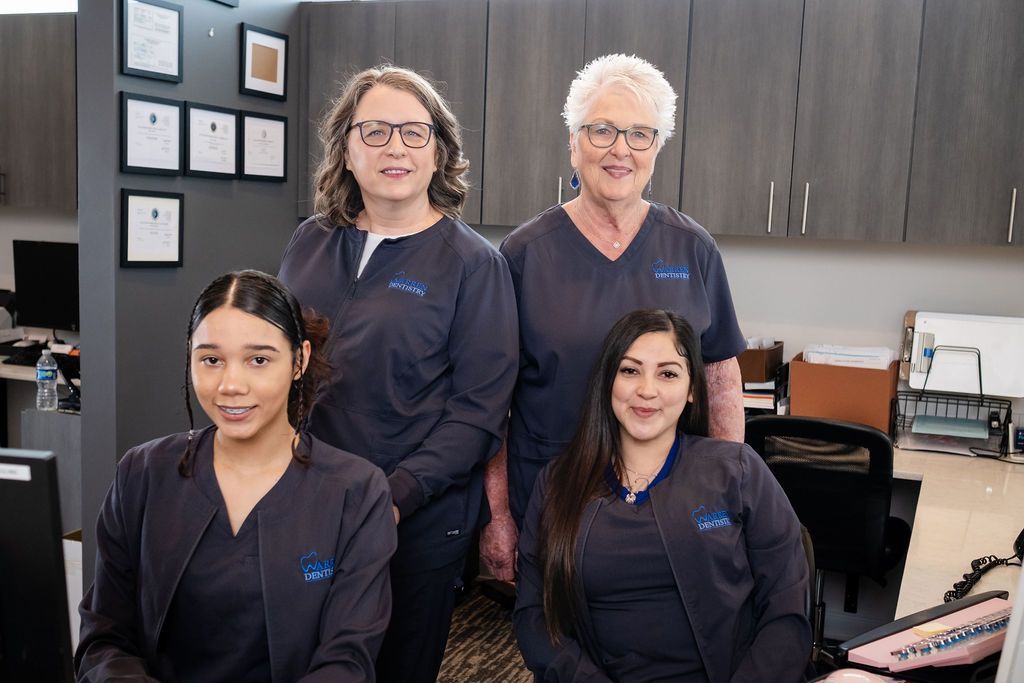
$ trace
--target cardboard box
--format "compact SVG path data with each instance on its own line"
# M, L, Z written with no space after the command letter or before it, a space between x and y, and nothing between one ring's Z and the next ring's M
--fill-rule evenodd
M783 348L783 341L777 341L772 347L765 349L747 349L738 356L739 365L743 382L766 382L773 379L778 368L782 364Z
M858 368L807 363L799 353L790 363L790 411L791 415L831 418L869 425L889 434L891 406L896 394L898 363L894 361L887 370Z

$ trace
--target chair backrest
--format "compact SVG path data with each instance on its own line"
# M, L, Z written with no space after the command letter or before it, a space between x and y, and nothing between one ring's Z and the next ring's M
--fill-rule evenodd
M746 442L760 454L785 491L800 521L809 530L812 540L817 568L880 578L884 572L885 534L891 502L893 447L887 435L873 427L827 419L767 415L752 418L746 422Z

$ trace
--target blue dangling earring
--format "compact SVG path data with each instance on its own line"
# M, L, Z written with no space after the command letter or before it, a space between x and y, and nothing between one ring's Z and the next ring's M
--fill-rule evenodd
M574 190L579 190L580 186L580 180L577 172L574 168L574 171L570 179L569 183L570 187Z

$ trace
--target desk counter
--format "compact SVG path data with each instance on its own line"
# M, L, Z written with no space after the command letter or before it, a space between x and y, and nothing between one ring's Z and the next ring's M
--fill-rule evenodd
M941 603L943 594L970 569L970 561L992 554L1002 558L1012 554L1012 544L1024 525L1024 465L986 458L897 450L894 459L894 477L921 481L920 494L895 616L899 618ZM1012 600L1020 571L1019 567L995 567L985 574L974 589L974 593L990 590L1009 590Z

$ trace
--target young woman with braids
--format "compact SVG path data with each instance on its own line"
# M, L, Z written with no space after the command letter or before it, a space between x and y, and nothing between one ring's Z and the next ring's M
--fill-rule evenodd
M664 310L637 310L619 320L606 337L588 383L578 428L567 450L542 471L533 490L520 539L515 630L527 666L543 681L718 683L790 683L801 679L811 648L810 630L804 611L808 572L797 519L784 493L759 456L746 445L708 437L708 389L698 336L678 314Z
M389 619L391 603L388 563L397 545L391 497L385 476L367 461L323 443L304 431L308 410L328 369L322 347L328 331L325 319L301 310L296 300L276 278L256 271L239 271L219 277L202 292L193 309L187 333L186 406L190 387L213 425L201 430L191 429L132 448L121 461L98 520L95 582L83 599L81 638L75 661L79 681L319 681L373 681L375 660Z

